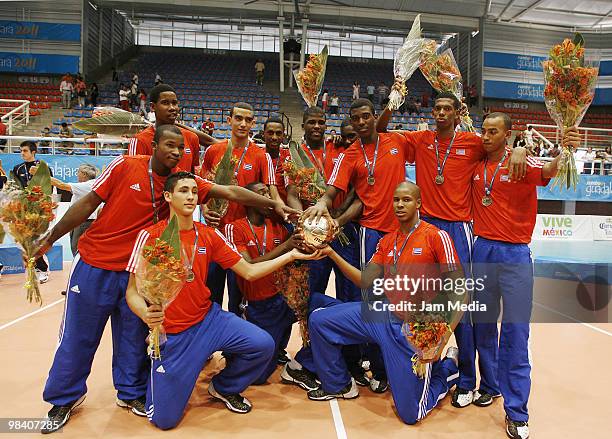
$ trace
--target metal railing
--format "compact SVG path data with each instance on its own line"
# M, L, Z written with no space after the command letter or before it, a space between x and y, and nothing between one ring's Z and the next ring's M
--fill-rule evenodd
M39 154L49 154L70 155L74 154L81 155L120 155L126 152L129 139L106 138L50 137L24 136L0 136L0 140L5 140L8 142L4 145L0 145L0 149L4 150L9 153L19 153L19 147L22 142L27 140L37 142L38 150ZM116 145L122 145L117 148Z
M7 127L7 134L12 135L14 129L21 125L26 126L29 124L30 112L30 101L26 100L0 99L0 113L4 113L6 110L6 114L2 115L0 119ZM8 103L21 103L17 107L5 105L2 105Z
M604 149L612 144L612 129L584 127L579 127L579 132L582 136L581 143L584 148L591 147L594 149ZM537 129L539 128L538 133L539 136L548 140L548 143L561 143L562 137L562 133L556 125L531 124L529 125Z

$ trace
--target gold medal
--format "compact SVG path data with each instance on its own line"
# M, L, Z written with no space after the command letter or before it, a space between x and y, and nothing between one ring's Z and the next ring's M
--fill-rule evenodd
M374 176L368 176L367 181L368 185L373 186L375 184L375 180Z
M395 276L397 273L398 272L396 264L392 264L389 270L391 275Z
M193 282L195 278L194 272L193 272L191 268L189 268L187 273L186 280L188 282Z
M492 198L490 196L486 195L482 197L482 205L486 207L490 206L493 202Z
M444 176L442 175L437 175L435 178L435 183L438 185L440 185L444 183Z

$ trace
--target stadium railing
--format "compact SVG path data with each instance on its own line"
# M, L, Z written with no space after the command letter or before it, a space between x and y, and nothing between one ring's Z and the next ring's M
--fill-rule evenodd
M30 116L30 101L24 100L0 99L0 113L7 112L0 118L7 127L7 133L12 134L13 130L21 125L25 126L29 124Z
M9 149L4 152L13 153L19 153L19 145L24 141L33 141L37 143L39 153L57 154L92 155L120 155L126 152L129 139L105 138L99 138L95 137L89 138L83 138L73 137L69 138L63 137L45 137L23 136L0 136L0 140L6 140L7 144L2 147Z

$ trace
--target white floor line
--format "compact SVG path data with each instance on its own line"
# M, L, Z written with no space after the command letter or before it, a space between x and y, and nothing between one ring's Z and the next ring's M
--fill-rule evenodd
M612 333L610 332L595 326L585 322L583 322L570 316L560 312L547 306L541 304L534 301L534 305L536 305L549 311L555 313L575 322L583 325L591 329L606 335L612 336Z
M0 330L6 329L7 328L19 322L39 313L60 303L64 302L65 298L62 298L43 307L37 310L16 319L1 326L0 325Z
M329 401L333 417L335 427L337 436L338 439L347 439L347 435L344 426L339 406L337 399L333 399Z

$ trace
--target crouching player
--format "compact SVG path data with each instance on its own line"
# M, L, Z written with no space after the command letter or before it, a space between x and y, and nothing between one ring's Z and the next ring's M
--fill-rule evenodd
M181 244L186 255L186 263L194 274L192 282L188 280L173 302L163 311L160 306L148 305L136 290L134 273L143 246L151 240L160 237L167 224L165 220L141 231L138 237L127 269L131 272L127 290L126 299L132 311L151 328L163 324L169 339L161 348L161 359L152 361L146 400L146 412L150 420L161 429L168 429L177 425L182 416L197 379L209 356L216 351L222 350L231 354L224 369L213 378L208 390L212 397L225 403L229 410L239 413L248 413L253 405L241 393L260 376L275 352L273 339L264 331L231 313L222 311L220 306L210 301L210 291L206 286L208 263L215 262L250 281L260 278L295 260L319 257L318 253L306 255L294 250L273 260L252 264L246 262L225 239L221 233L212 228L193 221L192 215L198 202L196 180L194 174L179 172L167 178L164 189L164 197L170 207L171 215L177 216L180 232Z
M343 345L370 342L380 346L395 405L400 418L407 424L413 424L426 416L456 383L458 379L458 350L453 347L449 348L444 359L427 364L424 378L420 378L412 372L411 359L415 353L402 333L403 319L390 312L384 315L381 311L378 319L364 317L361 303L345 303L313 311L309 320L309 328L316 372L321 382L321 389L308 392L308 397L313 400L328 400L334 398L354 398L358 396L358 390L346 367L340 351ZM446 279L463 280L458 257L449 235L434 226L419 220L418 212L421 202L419 187L409 182L402 182L394 189L393 206L395 215L399 221L399 228L382 237L373 256L363 272L353 267L329 247L323 249L351 281L363 288L368 288L387 273L396 274L393 267L411 267L417 264L428 269L431 274ZM457 325L460 316L450 326Z
M248 262L256 263L271 260L304 245L303 239L299 233L293 233L290 237L288 231L283 224L274 220L270 210L247 207L247 216L226 226L225 231L228 239ZM289 307L277 287L274 273L253 282L238 276L238 285L246 302L245 316L248 321L263 329L271 335L275 343L277 353L286 348L291 332L292 325L296 322L295 314ZM281 375L283 382L297 385L307 391L317 389L319 385L313 372L314 368L310 347L303 347L292 360L284 365ZM260 377L254 383L263 385L277 367L277 359L275 355L268 363ZM250 183L246 188L262 196L272 198L268 187L262 183Z
M482 137L487 156L476 168L472 182L474 232L477 237L473 252L473 274L475 279L483 279L484 287L481 292L475 291L475 298L486 307L486 311L474 313L474 328L476 347L478 352L481 381L473 403L482 407L490 405L495 397L503 396L506 415L506 434L513 439L527 439L529 435L527 407L531 384L530 373L531 367L528 349L533 292L533 268L529 246L537 215L537 186L546 186L557 173L561 155L546 164L530 157L527 161L527 173L525 179L519 182L511 182L506 167L510 150L506 144L512 133L512 121L507 114L496 112L489 115L483 123ZM577 129L566 129L563 140L564 146L578 146L580 139ZM498 336L497 320L500 314L500 301L504 303L500 335Z

